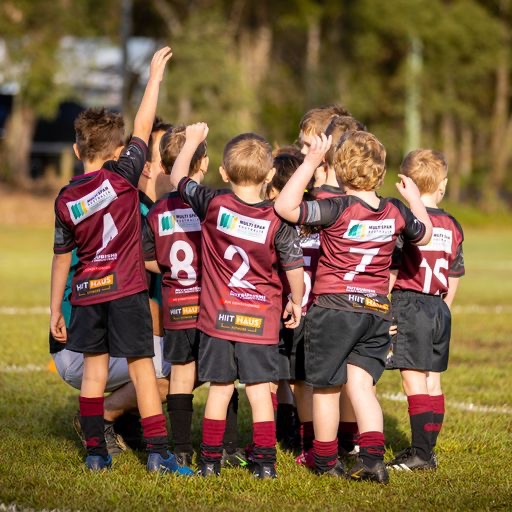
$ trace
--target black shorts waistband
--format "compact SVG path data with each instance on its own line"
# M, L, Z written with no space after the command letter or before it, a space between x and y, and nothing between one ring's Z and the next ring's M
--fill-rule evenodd
M427 300L438 301L443 300L446 294L438 295L427 294L411 290L396 290L392 292L392 298L395 299L401 297L407 298L407 297L411 298Z

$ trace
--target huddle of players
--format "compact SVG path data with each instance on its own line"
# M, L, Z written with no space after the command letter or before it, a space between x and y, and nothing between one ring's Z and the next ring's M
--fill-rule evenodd
M385 175L385 151L379 141L344 111L328 108L309 111L300 124L304 158L292 150L281 150L274 160L270 144L252 132L232 138L225 147L220 174L231 190L214 190L200 184L207 169L206 124L200 123L165 133L160 144L162 163L175 190L159 200L149 212L144 228L143 253L147 269L161 272L164 315L164 358L172 363L171 390L187 417L180 426L190 431L192 391L198 382L210 382L203 424L199 474L205 476L220 474L227 412L237 378L245 387L252 411L253 441L248 456L252 473L259 478L276 477L276 431L271 383L292 379L302 428L304 453L297 461L312 464L318 473L387 483L388 477L384 462L383 416L373 388L385 368L390 342L391 306L389 302L391 259L397 245L401 247L402 258L396 279L398 336L392 352L396 367L402 369L411 417L412 446L391 464L402 469L436 467L432 449L442 421L440 380L430 376L446 369L450 317L442 298L463 271L460 227L435 204L428 212L422 201L424 195L442 196L446 182L446 163L438 153L420 150L408 156L410 176L417 170L429 187L418 190L411 177L402 174L397 189L409 203L410 209L396 199L382 199L375 194ZM154 55L148 85L135 121L133 138L116 163L80 156L91 164L85 174L63 189L56 200L55 253L52 276L51 330L56 340L67 338L59 312L62 283L70 251L77 246L80 263L74 278L69 348L84 353L85 367L80 398L81 423L87 446L86 466L94 470L111 466L103 438L103 385L109 355L127 357L137 396L148 454L148 470L190 474L191 450L180 453L180 461L167 449L167 432L151 366L152 344L145 284L139 276L144 271L134 179L146 151L148 122L154 118L159 83L171 51L167 47ZM359 455L349 472L339 458L337 436L352 437L357 428ZM416 343L418 311L430 307L420 328L431 333ZM316 189L312 180L322 181L323 172L327 181ZM431 171L441 161L441 174ZM282 308L283 280L287 295Z

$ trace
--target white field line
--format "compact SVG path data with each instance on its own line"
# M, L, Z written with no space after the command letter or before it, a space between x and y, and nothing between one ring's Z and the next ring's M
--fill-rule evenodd
M481 405L465 402L461 402L447 401L447 409L452 408L468 412L492 413L505 414L512 414L512 408L505 405L503 406L495 406ZM404 402L407 401L407 397L401 393L378 393L379 396L385 399L392 401Z
M492 313L497 314L507 314L512 313L512 304L508 305L489 305L469 304L467 305L454 305L453 310L454 313L463 313L486 314ZM50 313L49 307L44 306L28 307L13 307L0 307L0 315L45 315Z
M69 509L40 509L28 508L14 503L8 504L0 503L0 512L65 512Z

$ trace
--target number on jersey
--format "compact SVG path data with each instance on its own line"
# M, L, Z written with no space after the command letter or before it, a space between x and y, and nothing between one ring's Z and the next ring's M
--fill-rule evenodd
M449 266L449 262L444 258L440 258L435 261L434 269L432 269L425 258L421 261L420 268L425 268L425 276L423 288L423 293L428 294L430 293L432 278L434 275L444 286L448 287L448 283L445 275L440 271L443 269L448 270Z
M192 246L188 242L181 240L173 242L170 251L171 277L177 280L181 286L191 286L196 282L197 276L196 270L193 268L192 263L194 259L194 254ZM185 278L179 276L180 273L185 273L187 277Z
M242 262L238 269L233 273L230 280L228 284L230 287L237 288L241 288L256 289L256 287L245 279L243 279L250 269L250 265L249 258L245 250L238 246L234 245L229 245L224 254L224 258L227 260L232 261L236 253L242 258Z

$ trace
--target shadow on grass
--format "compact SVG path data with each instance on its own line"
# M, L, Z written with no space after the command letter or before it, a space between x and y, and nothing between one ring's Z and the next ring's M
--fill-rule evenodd
M386 441L386 445L392 449L394 453L395 453L404 449L410 445L408 434L401 429L399 425L398 419L394 416L384 414L384 432Z

